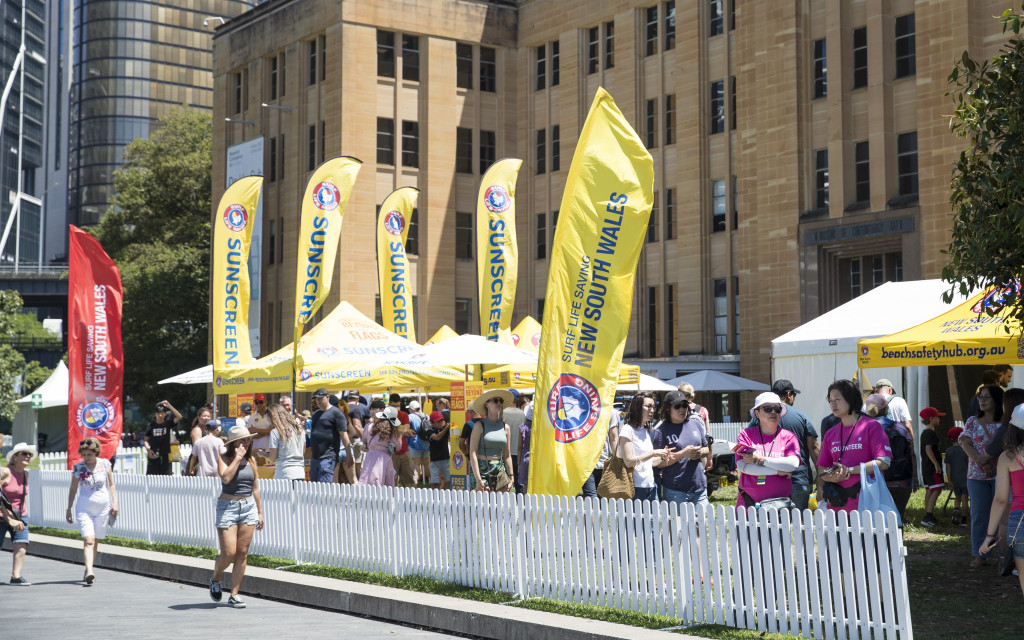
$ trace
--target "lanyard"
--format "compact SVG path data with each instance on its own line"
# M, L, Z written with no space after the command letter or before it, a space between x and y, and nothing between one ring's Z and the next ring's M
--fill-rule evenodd
M857 422L851 426L851 431L842 447L840 451L839 458L839 463L843 465L843 456L851 439L856 427ZM840 421L839 428L839 439L842 443L842 430L843 426Z
M776 443L778 439L778 431L777 429L775 436L772 441L771 448L765 451L764 458L770 458L773 451ZM759 423L758 427L763 449L767 446L764 439L765 436L761 428ZM776 428L781 430L781 426L780 426Z

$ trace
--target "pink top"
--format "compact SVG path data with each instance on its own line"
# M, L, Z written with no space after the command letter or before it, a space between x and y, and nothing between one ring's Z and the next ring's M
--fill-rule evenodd
M851 427L845 427L841 423L828 430L823 439L817 465L828 468L840 463L850 468L851 476L845 481L838 483L842 486L848 487L860 482L859 465L882 457L891 458L892 453L888 438L879 422L863 413L858 421ZM859 497L851 497L842 508L828 507L836 511L856 511Z
M26 486L25 471L19 473L10 468L10 476L8 482L3 488L4 493L12 505L13 509L21 511L24 507L23 498L26 494L27 490ZM22 515L25 516L28 514L23 512Z
M1010 512L1024 510L1024 468L1009 472L1010 482L1012 493L1012 500L1010 506Z
M773 435L764 434L756 424L741 431L737 438L737 444L748 446L767 459L795 456L799 457L800 453L799 441L794 433L781 428ZM789 474L760 476L740 473L738 487L744 491L756 502L773 498L790 497L792 490L792 480ZM746 504L741 493L737 499L737 507L755 506Z

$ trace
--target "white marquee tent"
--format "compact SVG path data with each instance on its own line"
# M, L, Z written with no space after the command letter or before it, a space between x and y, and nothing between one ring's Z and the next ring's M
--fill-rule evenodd
M958 296L947 306L940 297L949 285L938 279L902 282L887 282L771 341L773 380L788 379L802 392L797 398L796 406L804 411L816 426L829 412L826 396L828 387L835 379L852 379L858 368L856 352L859 339L888 335L920 324L963 302L966 298ZM919 425L915 414L928 404L928 367L865 369L866 376L872 384L880 378L889 378L894 384L896 394L906 399L914 419L915 432Z

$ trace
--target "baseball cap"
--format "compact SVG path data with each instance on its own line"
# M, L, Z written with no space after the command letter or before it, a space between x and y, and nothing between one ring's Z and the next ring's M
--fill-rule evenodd
M444 420L443 414L439 411L433 411L429 417L431 422L439 422Z
M888 379L883 378L876 381L875 386L876 389L883 386L887 386L894 389L892 382Z
M800 390L796 389L791 381L786 379L779 379L774 382L771 389L777 394L781 396L784 394L792 392L793 394L797 394L801 393Z
M266 395L262 393L257 393L254 397L255 402L261 402L265 403L266 401Z
M959 427L951 427L947 432L947 436L950 441L955 442L957 441L959 437L963 432L963 428Z
M346 399L353 398L359 398L361 393L357 390L349 390L346 395Z
M328 397L330 394L327 389L323 388L319 388L314 392L312 397L317 398L324 397Z
M412 400L407 405L409 410L414 411L419 411L421 407L419 402L416 400Z
M219 419L209 419L205 424L205 428L208 430L215 430L220 428L221 424Z
M250 415L253 410L252 404L248 402L243 402L239 407L241 411L244 415Z
M689 402L686 396L683 392L676 390L672 390L667 393L664 398L664 403L669 406L674 406L680 403Z
M922 420L926 421L936 416L943 417L948 414L940 412L933 407L929 406L921 410L919 414Z

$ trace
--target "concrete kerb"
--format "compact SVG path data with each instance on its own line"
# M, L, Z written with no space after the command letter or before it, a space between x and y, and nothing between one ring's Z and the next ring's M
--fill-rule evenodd
M456 598L257 567L247 567L243 590L245 594L447 632L495 640L701 640L693 636L659 631L595 620ZM210 560L102 544L96 562L97 567L207 587L214 563ZM28 554L78 564L82 563L82 544L76 540L32 534ZM230 583L229 572L224 578L225 590ZM6 541L3 549L10 550L10 542Z

